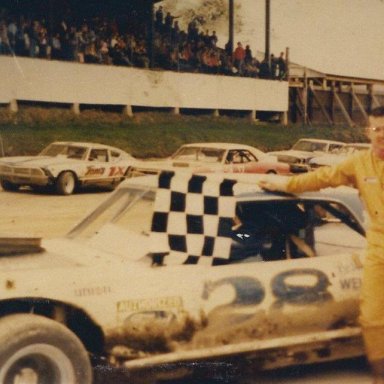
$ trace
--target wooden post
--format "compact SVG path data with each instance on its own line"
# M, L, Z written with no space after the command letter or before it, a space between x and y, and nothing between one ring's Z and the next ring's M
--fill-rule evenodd
M302 99L303 103L303 121L304 125L307 125L308 123L308 90L307 73L306 68L304 68L303 87L303 95Z
M132 106L130 105L125 105L123 109L123 113L128 116L130 117L134 117L133 116Z
M173 110L173 114L176 115L180 115L180 108L178 107L174 107Z
M73 103L71 109L72 111L75 115L79 115L80 113L80 104L78 103Z
M256 117L256 110L251 110L249 115L250 119L250 120L254 122L254 121L258 121L258 119Z
M218 109L214 109L213 112L213 116L215 117L219 117L220 116L219 111Z
M9 110L13 113L17 113L18 111L18 106L17 101L16 99L12 99L9 104Z
M284 126L288 126L288 111L283 111L285 112L281 112L280 117L280 123Z

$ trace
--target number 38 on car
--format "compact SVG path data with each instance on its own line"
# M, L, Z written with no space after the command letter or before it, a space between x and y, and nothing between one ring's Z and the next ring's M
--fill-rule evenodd
M113 193L63 238L46 240L1 238L0 279L1 288L0 311L0 382L21 382L27 372L41 379L35 382L91 384L93 371L90 356L103 358L104 363L124 370L132 381L135 376L185 374L216 360L225 369L232 364L249 366L252 361L259 370L357 356L364 353L358 322L358 302L365 243L362 207L356 192L348 190L331 190L301 194L296 196L268 193L258 188L255 181L245 183L215 175L179 175L165 172L155 176L146 176L128 179Z

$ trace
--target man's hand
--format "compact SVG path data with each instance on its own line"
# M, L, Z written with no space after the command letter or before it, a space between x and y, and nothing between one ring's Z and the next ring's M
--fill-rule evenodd
M274 181L268 180L261 180L257 183L259 187L265 190L273 192L286 192L286 185L287 181L286 180L282 181L272 180Z

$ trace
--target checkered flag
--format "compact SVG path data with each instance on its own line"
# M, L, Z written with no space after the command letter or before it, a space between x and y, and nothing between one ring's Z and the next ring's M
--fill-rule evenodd
M209 180L207 176L180 174L164 170L159 176L151 232L151 249L154 260L163 258L164 264L203 264L212 265L225 263L229 260L232 242L231 237L233 222L235 215L236 202L233 193L233 187L236 181L224 178L220 181Z

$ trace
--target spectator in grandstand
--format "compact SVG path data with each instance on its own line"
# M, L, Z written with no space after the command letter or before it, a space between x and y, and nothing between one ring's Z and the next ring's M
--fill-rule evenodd
M159 6L155 13L155 27L157 31L162 32L163 30L163 20L164 16L163 11L163 7L161 6Z
M52 37L51 42L51 59L54 60L59 60L63 58L62 55L62 47L61 42L60 35L57 31Z
M39 30L40 32L40 21L38 20L34 20L31 22L29 22L27 27L26 32L28 38L29 56L32 57L36 57L38 54Z
M241 42L239 42L238 41L237 46L233 54L233 62L234 66L236 69L238 74L241 75L243 74L243 67L245 55L245 51L243 47Z
M269 63L267 58L264 58L259 67L259 72L258 74L260 78L265 79L269 79L270 77L271 76Z
M0 22L0 53L3 54L8 54L10 53L10 49L8 37L8 33L6 21L3 19L1 19Z
M40 27L38 33L38 57L41 58L46 58L44 59L50 58L50 53L51 47L48 42L48 32L46 26L40 23Z
M16 37L18 30L17 24L14 18L12 17L11 17L8 22L7 30L9 46L11 52L15 52L16 38Z
M277 60L274 55L275 54L271 54L270 57L270 78L273 79L277 78L278 76L278 65Z
M212 35L210 35L209 39L209 43L210 47L215 48L217 46L218 38L216 34L216 33L215 29L212 33Z
M178 44L180 37L180 29L178 21L176 21L178 20L174 21L173 26L171 32L171 43L173 46L177 44Z
M281 81L282 80L286 78L286 62L284 58L284 52L281 52L279 58L277 59L278 71L278 77Z

